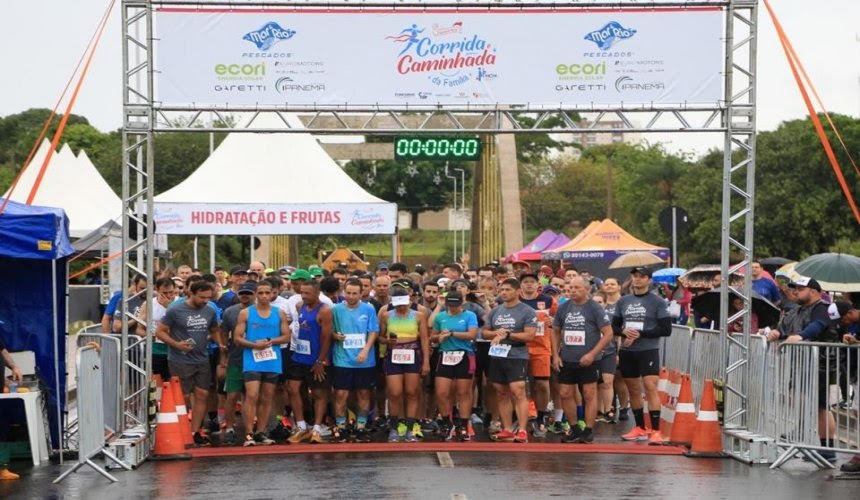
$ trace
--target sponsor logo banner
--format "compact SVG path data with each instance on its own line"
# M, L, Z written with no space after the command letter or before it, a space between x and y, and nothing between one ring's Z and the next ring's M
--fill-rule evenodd
M652 11L597 11L498 13L492 11L442 12L361 12L353 10L322 12L283 11L249 12L160 8L156 13L156 99L166 105L350 105L459 104L561 106L637 104L717 104L722 98L722 10L710 7Z
M159 234L271 235L278 234L394 234L396 223L396 205L387 203L369 204L238 204L234 205L183 203L163 203L155 202L155 223Z

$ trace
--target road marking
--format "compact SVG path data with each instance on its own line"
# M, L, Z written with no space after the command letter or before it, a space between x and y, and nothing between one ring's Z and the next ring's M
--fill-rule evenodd
M451 500L467 500L467 496L465 494L461 493L452 493L451 496Z
M454 464L448 452L437 452L437 458L441 467L446 468L453 468ZM465 499L465 496L462 497Z

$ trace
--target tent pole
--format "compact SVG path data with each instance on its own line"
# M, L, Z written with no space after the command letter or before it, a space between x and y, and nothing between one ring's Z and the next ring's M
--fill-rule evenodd
M191 266L195 269L199 269L198 262L198 236L194 236L193 255L193 266Z
M391 236L391 254L392 252L391 260L392 262L396 262L398 261L397 256L397 229L395 226L395 231Z
M57 272L56 259L52 259L52 294L53 316L53 331L54 353L55 403L57 415L57 419L58 441L60 445L60 463L62 464L63 445L62 444L62 425L59 388L60 388L59 379L58 333L58 325L57 316L58 312L57 289Z
M210 263L209 267L210 269L210 273L214 273L215 269L215 234L209 236L210 243L209 241L209 257Z
M254 237L253 235L249 235L249 266L250 268L250 264L254 262Z

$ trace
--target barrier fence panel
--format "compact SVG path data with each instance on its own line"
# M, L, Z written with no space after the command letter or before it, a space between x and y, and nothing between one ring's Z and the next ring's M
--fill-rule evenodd
M120 379L121 348L119 336L107 334L88 334L78 333L77 343L79 350L90 342L94 342L101 347L101 363L103 414L104 426L114 434L121 432L123 426ZM80 410L81 402L79 397L77 406Z
M713 330L695 329L693 333L689 359L690 373L694 399L697 407L699 406L705 379L719 379L721 375L723 366L721 358L721 345L720 332Z
M751 385L748 392L747 421L746 429L752 433L765 435L765 413L767 409L766 400L769 392L773 390L773 379L775 373L773 361L774 351L764 336L752 335L750 341L750 351L749 356ZM726 391L725 398L725 414L732 414L740 406L740 398L734 393ZM740 348L737 344L729 343L729 363L735 363L741 358ZM737 382L738 373L732 373L727 376L727 383ZM731 334L737 338L742 334Z
M65 471L55 479L53 483L58 483L85 464L90 466L113 483L118 480L92 460L96 455L102 454L124 466L121 462L104 449L106 440L114 431L106 429L104 422L103 387L104 378L102 358L98 349L92 346L85 346L78 349L76 356L78 399L78 423L77 430L79 447L77 463Z
M663 338L662 347L663 365L668 369L674 369L683 373L689 373L690 369L690 351L693 333L692 329L686 326L680 325L672 325L672 336Z

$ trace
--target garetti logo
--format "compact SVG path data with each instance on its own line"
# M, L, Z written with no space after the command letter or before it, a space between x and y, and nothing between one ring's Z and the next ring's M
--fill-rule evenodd
M584 39L594 42L600 50L608 50L617 42L634 36L637 32L635 29L625 28L617 21L611 21L602 28L591 32L585 35Z
M292 38L296 34L295 30L282 28L278 23L272 21L267 23L258 30L249 32L243 36L243 39L254 43L259 50L265 51L269 50L272 46L278 42Z

